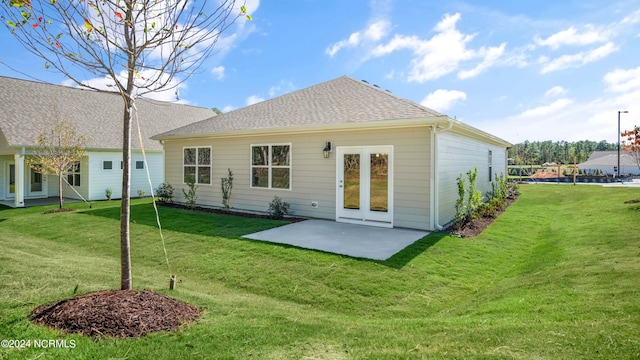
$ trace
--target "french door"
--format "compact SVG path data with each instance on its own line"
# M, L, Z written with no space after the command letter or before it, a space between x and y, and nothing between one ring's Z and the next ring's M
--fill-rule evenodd
M15 196L15 186L16 176L15 169L16 171L15 163L11 162L10 161L7 165L8 180L7 185L7 193L6 198L9 199L13 199Z
M337 182L336 221L358 223L377 226L393 227L393 146L369 146L367 147L337 147Z

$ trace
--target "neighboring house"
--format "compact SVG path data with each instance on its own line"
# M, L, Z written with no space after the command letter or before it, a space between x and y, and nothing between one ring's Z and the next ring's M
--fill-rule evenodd
M597 170L601 171L604 174L612 175L617 174L618 158L618 152L617 151L594 151L591 155L588 160L577 165L580 170L589 173L593 173ZM640 169L632 155L624 150L620 150L620 175L635 175L640 174Z
M222 199L220 179L227 176L227 169L232 169L234 176L231 204L234 209L264 212L273 198L277 196L288 202L295 215L368 225L434 230L451 221L455 213L455 202L458 197L456 179L474 167L478 168L477 190L488 192L496 174L506 174L506 151L510 143L364 82L344 76L339 78L176 129L153 137L164 142L165 154L165 179L177 189L177 201L185 201L179 189L185 188L185 176L194 175L198 182L197 203L209 206L220 206Z
M58 196L58 178L54 176L44 176L31 169L25 160L33 154L40 134L47 131L56 119L65 120L87 139L85 156L74 168L74 173L67 176L73 190L66 183L63 192L65 197L79 198L75 191L88 200L106 199L105 190L111 187L114 198L121 198L122 166L123 101L119 94L93 91L4 77L0 77L0 200L9 200L17 207L23 207L25 199ZM211 109L140 99L136 103L148 168L144 165L135 119L132 133L131 194L137 196L137 190L145 190L146 194L151 194L147 175L148 170L154 187L164 181L164 154L161 143L149 139L151 135L211 117L213 113Z

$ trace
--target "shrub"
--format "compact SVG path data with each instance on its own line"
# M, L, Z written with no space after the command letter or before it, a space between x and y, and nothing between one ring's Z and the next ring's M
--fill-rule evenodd
M280 219L289 214L289 204L281 199L277 196L274 196L273 200L271 201L267 210L272 218L276 219Z
M469 193L468 197L467 208L468 216L474 219L479 218L478 209L482 203L482 194L480 190L475 190L475 188L478 171L475 166L474 169L467 172L467 176L469 181L468 193Z
M185 203L188 208L194 208L197 198L196 192L198 187L195 182L195 178L192 174L185 177L185 181L188 187L188 190L182 189L185 199Z
M222 203L224 209L228 209L232 206L230 206L230 201L231 193L233 186L233 174L229 167L228 169L228 176L225 178L221 178Z
M515 199L519 194L520 196L519 186L517 182L513 181L506 184L507 188L507 198L511 199Z
M467 220L467 213L466 194L465 181L461 176L457 178L458 198L456 201L455 206L456 213L454 219L454 224L456 228L461 228Z
M137 192L137 193L140 198L144 198L146 195L146 191L143 189L139 189Z
M173 200L174 194L174 190L173 186L168 183L162 183L157 187L155 191L156 195L157 196L164 202L172 202Z
M107 188L105 191L105 195L108 200L111 200L112 198L113 192L112 188Z

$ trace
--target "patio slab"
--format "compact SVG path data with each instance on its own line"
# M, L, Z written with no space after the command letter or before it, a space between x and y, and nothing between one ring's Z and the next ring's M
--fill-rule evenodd
M243 236L243 238L289 245L359 258L378 260L385 260L430 233L426 231L392 228L394 229L342 223L325 220L306 220L301 222L294 223L271 229Z

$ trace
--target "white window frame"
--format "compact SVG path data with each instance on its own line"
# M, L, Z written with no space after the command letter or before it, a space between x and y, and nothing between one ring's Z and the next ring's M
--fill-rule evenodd
M282 190L285 191L291 191L293 187L292 180L293 156L293 150L292 143L266 143L264 144L251 144L249 151L249 162L250 166L249 173L249 180L250 188L255 189ZM272 150L274 146L289 146L289 164L285 166L280 165L272 166ZM289 169L289 188L281 188L273 187L273 169ZM253 165L253 147L268 146L268 163L266 166L262 165ZM253 168L268 168L268 186L266 187L253 186Z
M69 171L67 172L67 182L68 182L70 186L79 187L81 186L82 181L82 177L81 172L82 168L81 161L76 161L71 164ZM78 176L78 180L77 182L80 184L76 184L76 175ZM69 176L71 176L72 180L73 181L68 181L69 180ZM78 164L77 168L78 170L76 173L75 169L76 171L76 164Z
M103 160L102 163L102 170L105 171L112 171L114 170L113 165L113 161L111 160ZM106 163L111 163L111 167L110 169L106 169L105 166Z
M489 178L489 182L492 182L493 180L493 154L492 150L488 150L488 162Z
M213 171L213 152L211 146L184 146L182 153L183 160L182 173L182 183L186 185L185 178L185 169L187 166L191 167L195 167L196 171L195 172L195 183L199 185L212 185ZM209 157L209 165L198 164L198 155L199 149L209 149L210 156ZM201 167L209 167L210 172L209 177L209 183L204 183L198 182L199 176L198 178L199 168ZM184 164L185 159L184 154L185 149L196 149L195 160L195 164Z

